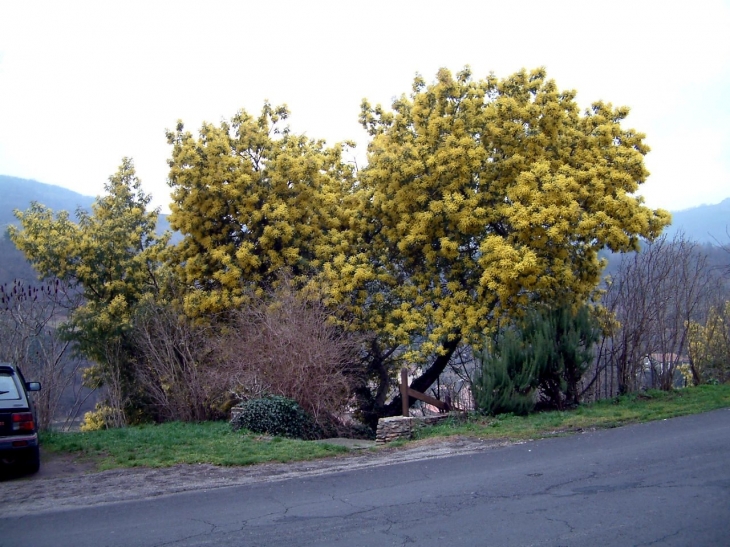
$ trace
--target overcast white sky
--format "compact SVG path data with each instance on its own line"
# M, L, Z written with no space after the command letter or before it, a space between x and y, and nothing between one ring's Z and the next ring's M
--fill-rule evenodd
M468 63L477 78L494 72L502 78L522 68L545 66L560 88L576 89L582 107L598 99L632 107L626 125L645 133L652 151L645 160L652 174L642 191L651 206L677 210L730 197L730 1L697 0L629 1L428 1L173 1L0 1L0 173L63 186L88 195L98 195L124 155L133 157L145 190L153 195L153 204L168 210L167 162L170 152L163 133L180 119L195 133L203 120L217 123L242 108L257 114L264 100L290 105L292 130L332 142L347 139L358 141L363 155L367 139L357 120L361 99L390 104L391 98L408 91L415 72L431 80L440 66L456 72Z

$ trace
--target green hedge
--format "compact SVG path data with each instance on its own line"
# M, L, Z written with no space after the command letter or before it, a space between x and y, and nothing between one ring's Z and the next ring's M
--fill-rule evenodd
M245 401L235 407L241 409L240 414L231 420L231 425L234 430L244 429L257 433L309 440L319 438L321 433L313 419L299 405L296 401L280 396L267 396L267 397Z

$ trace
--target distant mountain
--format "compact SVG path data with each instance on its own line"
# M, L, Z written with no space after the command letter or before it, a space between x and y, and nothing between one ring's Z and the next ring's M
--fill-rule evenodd
M0 226L4 229L9 224L17 224L17 220L13 214L14 209L23 210L28 209L33 201L43 204L56 212L64 210L70 212L70 218L75 219L75 211L80 208L90 211L92 205L96 198L91 196L87 196L61 187L32 180L0 175L0 196L2 196L2 205L0 205ZM169 223L166 215L160 214L158 218L157 232L160 234L169 229Z
M33 201L41 203L54 211L66 210L73 214L79 207L89 210L95 198L88 196L57 186L26 179L0 175L0 196L2 196L2 205L0 209L0 224L4 227L9 224L14 224L18 223L13 214L14 209L24 210L28 209Z
M714 245L726 245L730 243L730 197L717 204L700 206L672 212L672 225L665 231L671 236L681 230L689 239Z
M11 283L15 279L19 279L31 284L37 283L37 275L25 259L23 255L5 236L5 230L9 224L19 224L13 214L14 210L27 210L33 201L43 204L56 212L64 210L69 212L72 219L76 219L75 212L79 208L89 211L96 197L86 196L64 188L31 180L8 176L0 175L0 257L0 284ZM160 215L158 219L157 230L160 234L169 229L169 223L165 215ZM175 234L174 241L180 241L180 234Z

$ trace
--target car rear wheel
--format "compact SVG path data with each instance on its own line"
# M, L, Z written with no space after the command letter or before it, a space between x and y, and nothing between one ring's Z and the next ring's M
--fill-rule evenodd
M24 463L24 467L27 472L32 474L38 472L40 468L40 454L39 447L37 446L29 449L27 457Z

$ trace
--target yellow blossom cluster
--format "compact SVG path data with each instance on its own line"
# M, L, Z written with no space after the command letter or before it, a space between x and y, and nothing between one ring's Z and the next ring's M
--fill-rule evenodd
M468 68L454 76L443 68L432 85L417 77L412 94L395 100L390 110L363 102L360 121L371 134L367 167L358 174L359 210L352 215L369 221L356 227L365 231L350 240L352 248L332 262L329 277L335 299L349 297L355 314L367 328L387 333L395 342L411 346L410 358L418 360L452 340L477 341L504 314L519 314L533 302L584 301L597 287L601 266L597 252L605 247L617 252L636 249L640 238L655 238L669 221L667 212L646 208L635 194L648 175L642 159L648 150L641 134L620 125L629 110L598 102L581 114L572 91L559 91L542 69L521 72L501 80L492 75L483 80L473 80Z
M73 222L65 210L56 214L45 206L35 203L26 211L15 213L20 222L20 227L10 226L9 233L11 239L43 277L57 277L79 291L84 298L83 303L73 311L71 319L75 328L82 328L88 333L83 339L96 348L88 351L91 356L97 356L107 350L103 345L129 327L133 306L151 292L158 292L157 268L160 256L167 244L168 235L158 238L155 234L157 211L146 212L150 197L141 190L141 181L137 178L132 160L125 157L116 174L111 177L105 187L107 194L97 199L90 212L77 210L77 222Z
M186 290L185 309L192 316L201 316L237 307L244 301L248 290L270 286L282 270L289 270L296 277L307 277L338 253L345 252L343 233L350 220L339 210L353 183L353 169L342 160L343 144L327 148L323 142L293 135L279 124L289 116L286 107L274 108L266 103L258 118L240 110L232 119L217 126L204 123L197 139L179 123L175 131L168 132L168 140L173 148L170 163L169 183L172 188L170 224L183 235L183 240L168 256L168 263L174 267Z

